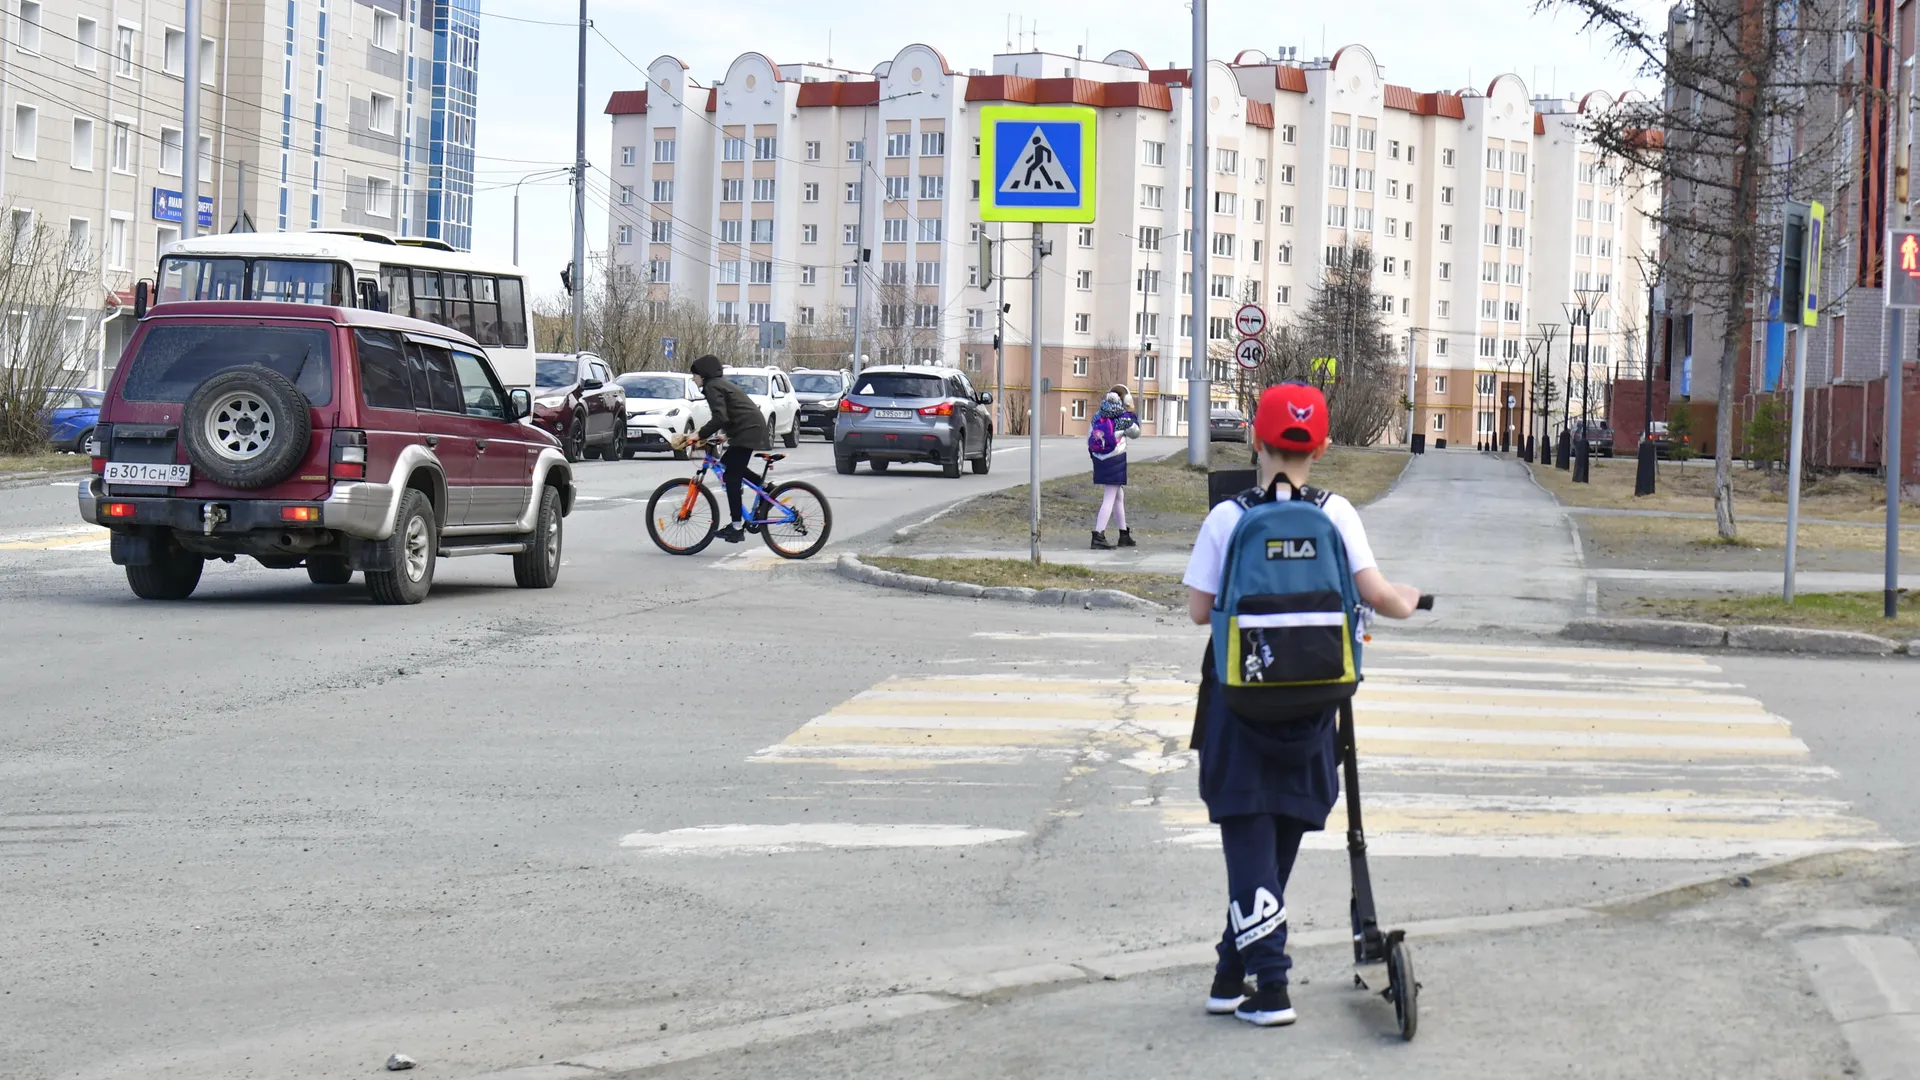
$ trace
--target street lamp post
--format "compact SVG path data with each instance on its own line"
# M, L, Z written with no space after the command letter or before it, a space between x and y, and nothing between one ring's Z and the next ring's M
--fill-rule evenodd
M529 173L519 178L514 184L513 207L512 262L518 267L520 260L520 211L521 185L530 180L540 179L570 173L568 168L554 168Z
M1542 322L1538 324L1543 345L1540 373L1538 410L1540 421L1538 451L1538 459L1543 466L1552 459L1550 423L1550 397L1547 392L1550 381L1551 355L1554 341L1560 325L1555 322Z
M1590 288L1575 289L1576 302L1562 302L1570 323L1575 328L1584 325L1585 331L1582 353L1582 435L1577 453L1571 444L1570 419L1571 394L1567 395L1567 406L1563 414L1566 427L1562 436L1562 462L1559 467L1565 468L1567 455L1573 458L1572 480L1577 483L1586 483L1589 479L1589 470L1587 437L1590 424L1590 369L1592 316L1605 292ZM1567 378L1570 384L1572 371L1572 357L1570 348ZM1573 332L1570 328L1570 346Z
M1526 386L1523 392L1526 403L1526 431L1523 439L1518 440L1520 457L1530 465L1535 459L1535 432L1533 424L1539 384L1539 360L1544 341L1540 335L1531 335L1526 340L1527 354Z

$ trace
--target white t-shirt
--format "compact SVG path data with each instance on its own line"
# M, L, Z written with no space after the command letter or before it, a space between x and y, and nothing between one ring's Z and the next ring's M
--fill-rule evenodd
M1230 499L1217 504L1205 518L1193 548L1183 582L1192 589L1217 595L1224 572L1227 548L1236 527L1245 511L1236 501ZM1336 494L1330 494L1323 507L1343 538L1351 573L1355 574L1377 565L1358 513L1348 500Z

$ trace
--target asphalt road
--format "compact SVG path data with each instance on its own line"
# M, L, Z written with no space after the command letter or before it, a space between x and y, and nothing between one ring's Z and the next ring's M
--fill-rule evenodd
M679 560L652 549L639 516L647 493L684 464L588 464L557 589L516 591L503 558L446 561L427 604L385 609L291 573L214 565L196 598L178 605L136 602L96 541L72 528L70 489L0 490L0 595L11 633L0 662L0 873L8 918L0 942L0 1074L25 1078L371 1076L394 1050L419 1058L422 1075L457 1077L555 1063L673 1037L716 1038L762 1019L928 992L990 972L1168 947L1191 948L1218 932L1222 875L1183 747L1199 632L1169 617L962 601L869 588L744 545ZM1467 637L1385 633L1371 652L1361 725L1377 890L1388 921L1480 918L1598 903L1811 851L1915 841L1912 661L1765 660L1574 649L1534 634ZM669 1067L669 1075L1213 1076L1271 1067L1275 1047L1292 1047L1311 1075L1398 1075L1388 1063L1453 1062L1433 1075L1539 1076L1576 1055L1606 1064L1567 1075L1743 1075L1837 1077L1842 1045L1780 943L1744 949L1683 922L1540 928L1423 944L1431 1028L1408 1059L1380 1036L1380 1007L1342 989L1347 864L1336 830L1310 842L1286 901L1302 946L1301 1026L1271 1033L1198 1016L1199 968L944 1011L854 1033L757 1042ZM781 469L823 487L837 512L832 555L968 493L1023 478L1024 447L1003 447L990 477L834 475L823 445L810 442ZM1473 480L1452 461L1402 481L1407 500ZM1049 472L1085 468L1076 439L1049 456ZM1414 543L1382 532L1382 556Z

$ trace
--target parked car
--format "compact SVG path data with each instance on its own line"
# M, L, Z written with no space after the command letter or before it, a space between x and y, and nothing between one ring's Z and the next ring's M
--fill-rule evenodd
M727 367L725 376L749 395L765 416L770 435L783 441L784 447L793 448L798 445L799 423L799 401L786 372L776 368L745 368Z
M359 571L377 604L412 604L427 597L440 556L511 555L515 580L523 588L551 588L560 570L563 520L576 499L573 475L555 437L520 421L531 405L527 390L506 391L477 343L448 327L365 309L251 301L159 305L140 322L106 394L98 427L95 475L79 490L80 517L109 529L112 562L124 566L131 590L141 598L179 600L194 593L207 559L249 556L270 569L304 568L315 585L344 585Z
M542 354L536 356L532 422L558 438L569 462L577 462L595 452L610 462L626 457L625 394L613 384L612 373L604 361L592 353Z
M1671 438L1667 421L1653 421L1642 443L1654 445L1657 459L1664 460L1672 458L1677 445L1682 446L1687 445L1690 439L1683 435L1677 443Z
M994 434L990 393L975 392L965 375L953 369L902 365L869 367L854 380L842 401L835 431L835 459L838 473L853 474L858 461L867 461L874 472L885 472L893 462L930 462L940 464L946 477L959 477L964 460L976 474L987 474L991 469Z
M671 451L677 460L687 460L691 453L685 448L675 450L670 443L673 436L693 433L711 417L710 408L691 376L681 372L634 372L619 376L614 382L625 394L626 454L630 457L639 452Z
M1248 421L1237 409L1216 407L1211 410L1209 437L1211 442L1227 441L1244 443L1248 441Z
M44 418L48 431L48 440L56 451L83 453L94 434L104 396L103 392L95 389L71 389L67 390L45 390Z
M834 437L840 402L848 385L849 373L842 371L795 369L790 376L799 406L799 423L801 430L823 435L830 443Z
M1583 439L1587 444L1589 456L1614 457L1614 433L1608 422L1597 420L1572 421L1565 429L1572 432L1572 452L1577 453L1579 444Z

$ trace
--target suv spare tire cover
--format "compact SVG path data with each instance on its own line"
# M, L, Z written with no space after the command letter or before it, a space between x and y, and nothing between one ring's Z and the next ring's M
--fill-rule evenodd
M266 487L288 478L306 457L312 437L310 403L295 383L276 371L258 364L226 370L209 378L188 397L183 415L182 436L191 465L207 480L231 488L248 490Z

